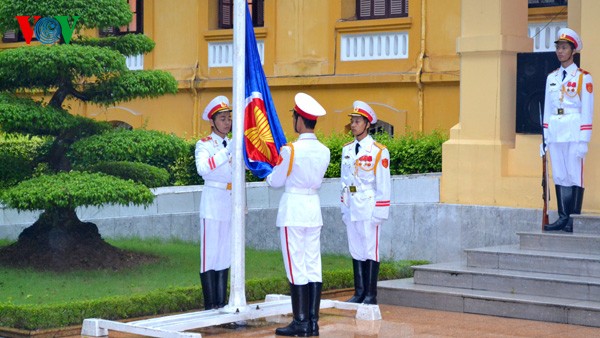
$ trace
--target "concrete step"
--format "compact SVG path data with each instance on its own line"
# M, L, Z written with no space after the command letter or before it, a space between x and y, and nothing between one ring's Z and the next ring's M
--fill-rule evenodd
M575 215L571 215L573 219L573 234L583 234L600 235L600 214L595 214L585 213L587 214Z
M451 287L475 290L494 291L515 294L540 296L553 295L558 297L579 300L600 302L600 278L575 276L510 270L478 268L468 267L461 262L455 263L443 263L417 266L413 267L414 271L414 283L421 285Z
M577 233L570 234L563 232L558 233L551 232L547 233L537 232L520 232L516 234L520 237L520 248L526 250L532 250L556 252L564 252L585 254L592 255L600 255L600 235L581 234Z
M410 279L382 281L378 283L378 299L380 303L402 306L487 315L580 325L600 327L600 303L588 301L578 301L569 299L541 296L537 296L488 291L424 285L416 284Z
M600 255L590 255L577 253L553 252L533 250L521 250L518 245L505 245L486 248L470 249L465 250L467 257L467 266L477 268L481 268L511 270L537 272L578 276L587 277L600 277Z

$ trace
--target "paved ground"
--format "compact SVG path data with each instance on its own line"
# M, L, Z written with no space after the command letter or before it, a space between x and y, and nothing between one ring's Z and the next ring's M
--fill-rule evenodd
M320 337L329 338L351 337L355 338L378 337L558 337L600 337L600 328L513 319L479 315L457 313L384 305L380 305L383 321L371 321L355 320L355 311L347 311L335 309L326 309L321 311L320 328ZM290 317L280 317L279 322L268 322L263 319L249 322L247 327L228 327L227 325L197 330L205 337L233 337L237 338L248 337L276 337L274 332L277 327L285 326L290 321ZM130 338L138 336L110 331L109 338ZM70 336L73 338L81 336Z

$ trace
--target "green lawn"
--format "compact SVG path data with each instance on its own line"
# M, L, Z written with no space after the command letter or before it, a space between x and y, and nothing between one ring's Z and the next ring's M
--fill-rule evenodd
M111 296L144 294L155 290L199 285L199 244L179 241L143 240L129 240L108 240L111 244L121 248L149 253L162 257L159 263L147 265L128 271L82 271L67 273L39 272L0 267L0 304L28 305L56 304L84 300L91 300ZM285 277L285 272L280 251L261 251L246 249L246 280L270 277ZM351 261L348 257L337 255L322 255L323 271L351 269ZM10 244L6 241L0 241L0 246Z

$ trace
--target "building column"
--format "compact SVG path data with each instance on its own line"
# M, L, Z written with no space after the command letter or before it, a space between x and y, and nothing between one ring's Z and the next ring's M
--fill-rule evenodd
M447 203L490 205L501 205L504 198L511 195L506 190L518 185L513 179L508 185L504 178L508 169L507 159L509 150L515 148L516 88L516 54L520 52L532 52L532 41L527 35L528 13L528 0L522 0L461 0L461 34L457 41L457 51L460 56L460 112L459 123L450 130L450 139L443 146L443 167L441 191L441 201Z

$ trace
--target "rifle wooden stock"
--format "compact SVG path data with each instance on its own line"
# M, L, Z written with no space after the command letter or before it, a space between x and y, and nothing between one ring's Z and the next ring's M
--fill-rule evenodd
M543 200L542 221L542 232L545 225L549 224L548 212L549 190L548 180L547 163L547 156L545 153L542 157L542 186L543 190L542 195Z

